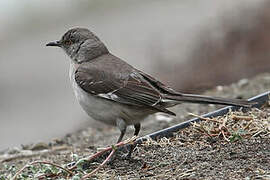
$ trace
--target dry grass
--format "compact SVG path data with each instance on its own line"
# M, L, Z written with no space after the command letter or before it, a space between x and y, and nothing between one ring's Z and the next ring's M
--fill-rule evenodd
M258 136L265 137L269 136L270 130L270 121L269 112L262 110L254 108L250 111L245 113L241 111L234 112L230 111L229 113L224 116L215 117L211 118L204 118L199 116L193 115L203 120L199 123L192 123L192 128L190 128L191 133L200 133L204 136L218 137L221 136L225 141L232 142L238 140L242 138L246 138L245 139Z

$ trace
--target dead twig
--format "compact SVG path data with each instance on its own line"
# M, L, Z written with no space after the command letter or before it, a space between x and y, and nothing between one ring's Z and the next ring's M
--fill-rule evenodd
M187 113L190 115L198 118L205 121L210 121L218 123L219 123L221 122L215 119L207 118L191 113Z
M222 123L219 127L220 132L225 140L229 142L229 140L226 136L225 133L228 132L228 127L227 129L226 124L228 120L229 119L225 116L222 122Z
M249 121L253 120L253 117L251 116L241 116L237 115L233 115L230 117L234 120L242 120Z
M120 142L115 145L105 148L102 150L96 153L95 154L77 161L73 166L68 169L71 170L72 170L76 168L77 166L81 161L82 160L90 161L100 156L106 152L110 151L114 149L125 145L128 144L134 143L137 138L135 135L134 137L133 137L122 142Z
M244 127L243 126L244 131L245 129L246 131L253 122L253 120L252 120Z
M132 137L132 138L125 141L119 143L110 147L108 147L101 151L86 159L91 160L95 158L108 151L112 150L111 152L105 160L95 169L81 178L81 180L84 180L92 176L93 175L107 163L111 158L117 149L117 148L122 146L128 144L134 143L137 137L136 136Z
M111 158L114 153L115 153L116 149L116 148L112 150L108 157L104 160L102 164L101 164L95 169L81 178L81 180L84 180L92 176L93 175L107 163Z
M198 125L200 124L194 123L190 123L193 125L194 129L195 129L200 132L203 133L204 133L209 136L211 137L211 133L210 135L207 130L201 125L203 124Z

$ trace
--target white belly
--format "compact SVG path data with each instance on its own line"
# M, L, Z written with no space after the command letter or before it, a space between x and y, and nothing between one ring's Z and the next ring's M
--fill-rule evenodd
M132 108L129 106L121 104L108 100L94 96L91 95L79 87L75 81L74 76L74 68L72 64L71 63L70 70L70 78L73 89L76 97L79 103L87 114L94 119L103 122L107 124L114 125L116 126L116 120L118 119L122 119L125 121L126 125L131 125L139 122L144 119L147 115L151 113L149 110L145 110L141 108L139 109Z

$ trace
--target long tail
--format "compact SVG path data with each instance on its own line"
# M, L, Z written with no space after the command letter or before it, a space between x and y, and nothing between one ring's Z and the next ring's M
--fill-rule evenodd
M228 105L244 107L250 107L257 103L246 101L248 100L235 99L231 99L215 97L206 96L191 94L180 94L178 95L166 95L165 98L165 103L167 99L167 101L186 102L194 103L207 104L213 104Z

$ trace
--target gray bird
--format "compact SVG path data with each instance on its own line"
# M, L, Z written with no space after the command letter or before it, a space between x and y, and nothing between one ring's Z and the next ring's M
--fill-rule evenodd
M244 107L251 107L251 103L245 100L220 98L204 96L192 94L184 94L176 91L147 74L135 68L119 58L110 53L102 41L92 32L85 28L73 28L66 32L59 41L47 43L46 46L54 46L61 47L71 59L70 68L70 78L76 98L86 113L95 120L118 127L121 133L117 141L120 142L125 134L127 126L133 125L135 129L134 135L138 136L141 126L140 122L149 115L158 112L166 113L172 115L176 114L167 109L168 108L184 102L195 103L215 104L239 106ZM131 155L133 148L131 148L128 155Z

